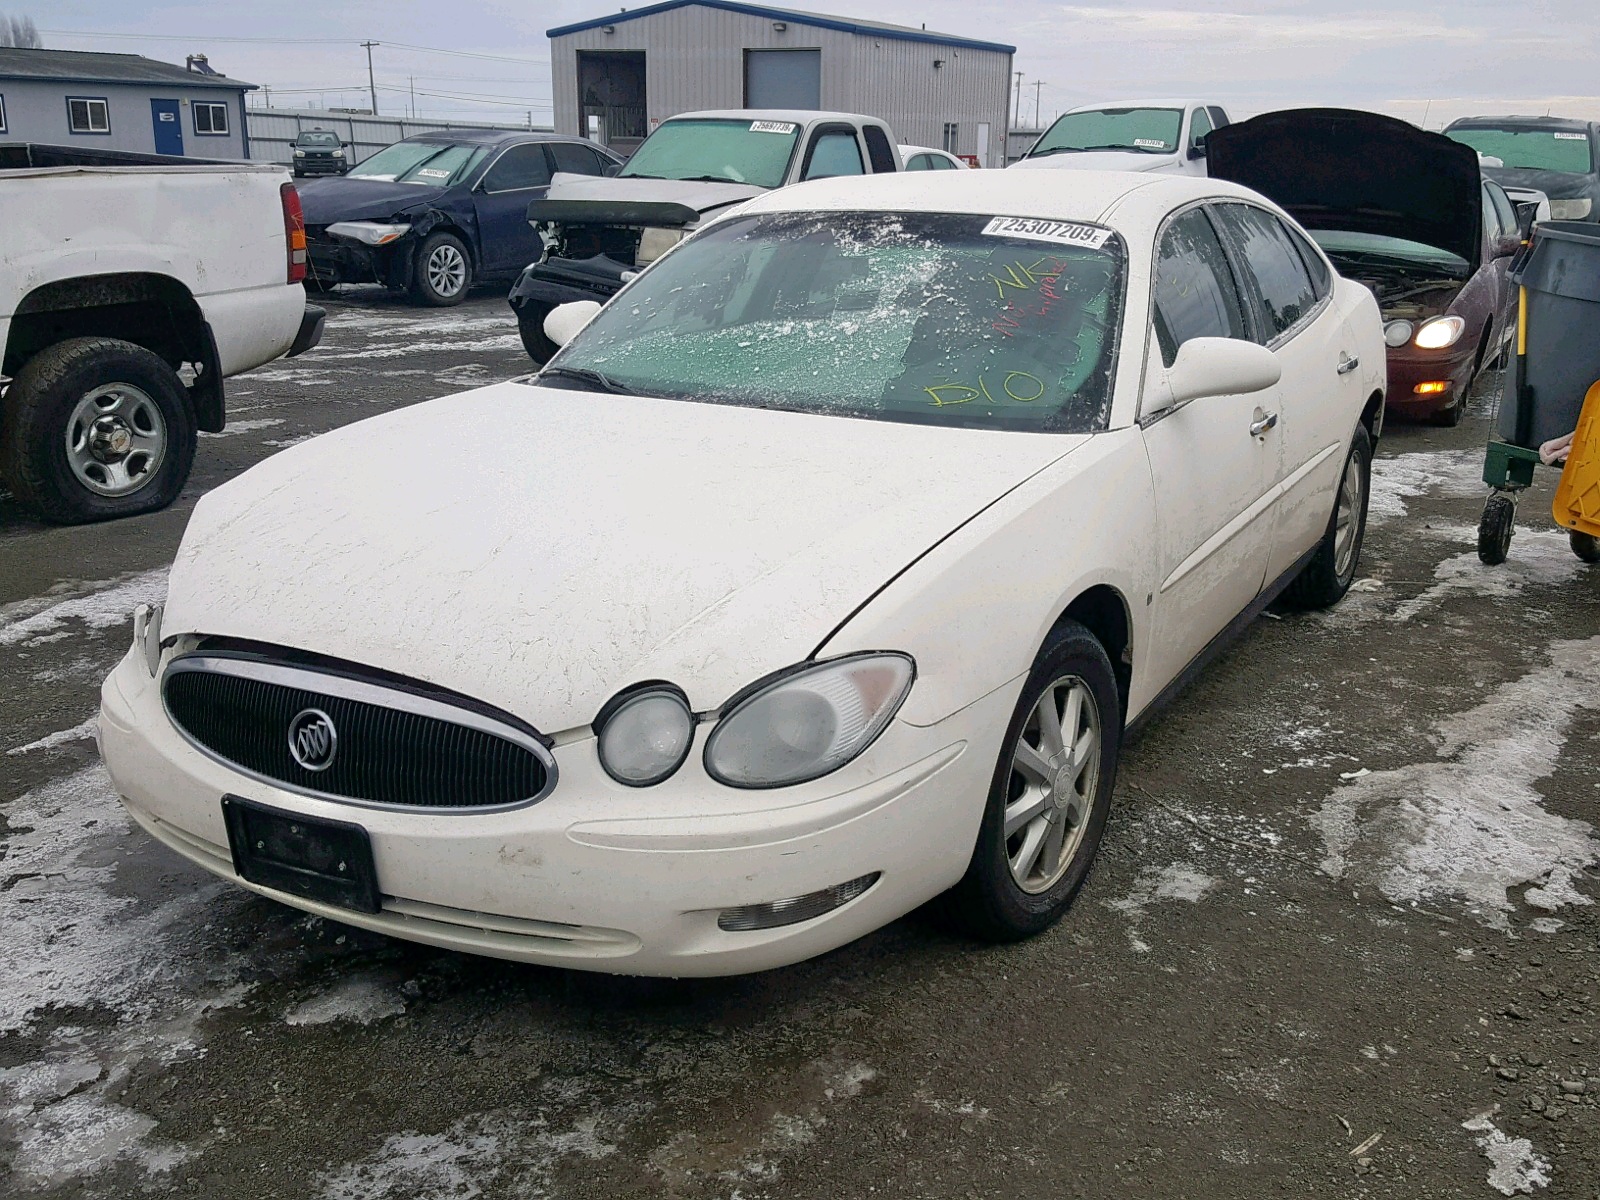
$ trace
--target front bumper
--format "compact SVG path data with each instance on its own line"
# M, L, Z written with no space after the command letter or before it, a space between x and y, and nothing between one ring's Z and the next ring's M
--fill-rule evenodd
M789 964L843 945L901 916L956 883L968 864L998 751L1021 680L976 702L939 725L920 728L896 721L863 757L835 775L808 784L762 792L723 788L707 779L697 764L709 727L701 725L695 751L676 777L655 788L626 789L601 769L591 736L555 748L561 784L547 799L526 808L489 812L393 811L320 800L255 781L199 753L173 728L140 652L135 648L103 684L100 723L101 752L127 808L142 827L186 859L273 899L345 923L436 946L507 959L613 973L670 976L734 975ZM314 817L357 822L370 834L384 909L369 916L244 883L234 872L221 805L225 793ZM824 916L778 929L730 933L717 927L722 910L807 894L874 872L882 875L866 893Z
M343 175L348 169L348 160L320 159L296 160L291 166L295 175L302 176Z
M1386 407L1402 416L1421 418L1449 409L1459 401L1464 403L1472 384L1478 349L1477 342L1464 336L1458 344L1443 351L1422 351L1411 347L1389 348L1387 355L1387 376ZM1443 391L1420 395L1414 389L1423 382L1443 382L1448 385Z
M389 286L398 286L391 277L394 272L396 247L411 244L407 238L390 245L373 247L351 240L331 237L320 229L308 230L308 276L320 284L331 285L342 283L377 283Z
M640 269L602 255L585 259L548 258L525 269L508 296L509 304L520 314L525 306L538 305L545 311L554 306L574 301L591 300L603 304L624 285L623 275Z

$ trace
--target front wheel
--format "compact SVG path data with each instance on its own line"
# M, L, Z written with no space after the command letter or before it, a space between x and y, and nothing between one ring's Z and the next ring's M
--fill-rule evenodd
M464 300L472 283L473 269L466 245L452 233L440 231L426 237L416 252L411 289L411 294L416 301L427 306L442 307L457 305Z
M1100 842L1109 812L1122 734L1121 702L1110 659L1097 639L1084 626L1068 620L1056 628L1036 659L1005 735L973 854L965 876L946 897L946 911L966 930L989 941L1013 941L1039 933L1060 919L1084 882Z
M1289 607L1301 609L1324 609L1343 599L1354 579L1364 538L1369 497L1372 451L1370 438L1364 426L1358 425L1341 475L1334 510L1323 538L1311 560L1285 591L1284 600Z
M95 337L66 340L39 352L22 367L0 406L0 469L19 501L44 519L57 524L75 524L139 514L163 508L176 498L188 477L196 448L196 427L185 388L173 368L149 350L126 341Z
M559 348L544 332L544 321L555 306L547 303L529 302L517 311L518 328L525 350L535 363L542 366L549 362Z

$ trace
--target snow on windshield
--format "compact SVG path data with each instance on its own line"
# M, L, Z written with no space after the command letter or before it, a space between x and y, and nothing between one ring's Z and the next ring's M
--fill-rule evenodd
M551 366L597 371L630 390L685 399L925 423L1084 432L1106 427L1122 285L1122 242L1105 228L1075 223L943 214L807 213L737 219L712 227L658 262L603 311Z

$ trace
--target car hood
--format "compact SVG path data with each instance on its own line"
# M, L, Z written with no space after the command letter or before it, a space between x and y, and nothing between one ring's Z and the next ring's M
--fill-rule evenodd
M609 204L662 203L684 205L703 215L764 193L767 189L750 184L620 177L601 177L556 173L547 195L550 201L590 201Z
M1012 165L1016 168L1061 169L1135 172L1145 172L1178 169L1181 165L1176 154L1158 155L1139 152L1086 151L1062 153L1023 159Z
M1280 205L1308 229L1334 229L1397 237L1445 250L1476 266L1480 260L1483 203L1478 155L1470 147L1388 116L1342 109L1300 109L1275 112L1213 130L1207 137L1209 176L1245 185Z
M1573 199L1600 195L1600 187L1593 176L1529 168L1483 167L1483 174L1504 187L1526 188L1542 192L1550 199Z
M436 202L447 189L431 186L381 181L358 177L338 176L297 183L307 226L320 227L339 221L362 220L384 220L415 207Z
M604 701L629 684L662 678L685 688L697 712L717 708L745 684L807 657L876 590L958 526L1088 437L947 428L505 384L432 401L352 425L280 453L201 499L172 569L163 635L222 635L303 650L400 674L477 698L552 733L589 724Z

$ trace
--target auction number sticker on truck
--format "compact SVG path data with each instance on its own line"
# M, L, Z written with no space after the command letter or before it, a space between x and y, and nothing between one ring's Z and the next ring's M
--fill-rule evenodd
M1558 140L1585 140L1588 135L1578 132L1555 132L1553 136Z
M1099 249L1113 236L1110 230L1095 226L1069 222L996 216L980 233L987 236L1003 236Z
M796 128L794 124L785 122L757 120L750 125L750 132L756 132L782 134L789 134L794 132Z
M1164 140L1143 138L1134 138L1133 145L1138 148L1164 150L1168 148L1168 144Z

